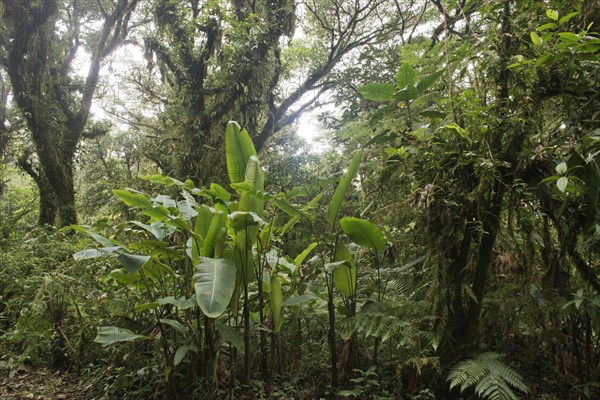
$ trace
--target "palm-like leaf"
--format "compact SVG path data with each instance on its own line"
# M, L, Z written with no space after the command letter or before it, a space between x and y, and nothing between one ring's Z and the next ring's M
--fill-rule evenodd
M234 292L236 281L236 268L232 261L225 259L217 259L204 257L196 267L197 272L193 277L196 300L203 313L210 318L215 318L221 315L226 309Z
M246 177L246 170L248 162L251 156L256 156L257 154L255 148L249 135L245 129L241 129L239 125L234 121L230 121L227 126L226 131L226 155L228 171L231 183L235 183L244 182Z
M355 243L361 246L370 248L378 252L382 252L384 250L387 243L385 237L377 225L363 219L351 217L345 217L340 220L340 224L345 234Z

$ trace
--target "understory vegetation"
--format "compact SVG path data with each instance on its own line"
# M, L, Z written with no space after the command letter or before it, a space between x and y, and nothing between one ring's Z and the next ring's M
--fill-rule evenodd
M0 5L0 343L0 398L165 399L597 399L600 395L600 67L600 5L586 1L353 0L185 1L159 0L3 1ZM308 120L319 132L318 139L305 140Z

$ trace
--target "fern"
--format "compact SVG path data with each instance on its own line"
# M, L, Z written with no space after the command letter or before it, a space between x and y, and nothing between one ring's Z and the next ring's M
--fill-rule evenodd
M467 389L473 387L476 394L479 398L489 400L517 400L518 396L513 389L528 394L529 390L522 377L519 373L499 360L500 355L492 352L486 352L467 360L462 361L453 367L449 374L447 379L450 383L450 388L460 387L461 393Z
M393 315L388 315L381 313L361 313L357 315L356 324L356 331L366 337L378 337L384 342L390 339L397 339L406 337L410 338L416 336L415 327L408 322L404 321Z

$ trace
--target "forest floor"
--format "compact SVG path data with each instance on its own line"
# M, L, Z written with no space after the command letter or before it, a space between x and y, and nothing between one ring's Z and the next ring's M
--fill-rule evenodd
M21 370L11 375L7 370L0 370L0 400L19 400L23 399L46 400L78 400L87 398L86 393L90 388L81 383L78 378L67 373L45 369L36 368L35 370Z

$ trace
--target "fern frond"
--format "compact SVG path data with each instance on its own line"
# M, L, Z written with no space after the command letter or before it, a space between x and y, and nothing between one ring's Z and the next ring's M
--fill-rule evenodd
M363 334L367 337L376 337L381 338L382 342L392 339L411 338L416 334L415 328L409 323L400 319L393 315L389 315L382 313L358 313L356 321L356 328L358 333Z
M495 375L491 374L484 377L475 387L475 393L482 399L496 400L515 399L519 399L516 395L504 380Z
M474 387L475 392L479 398L487 400L519 400L513 389L515 389L526 394L529 393L529 389L520 374L509 366L499 360L500 355L492 352L488 352L480 354L473 358L462 361L453 367L448 376L447 380L450 384L450 390L459 386L462 393L469 388Z
M404 298L409 297L411 288L409 284L404 279L398 278L387 281L386 292L389 294L393 294L400 298Z

